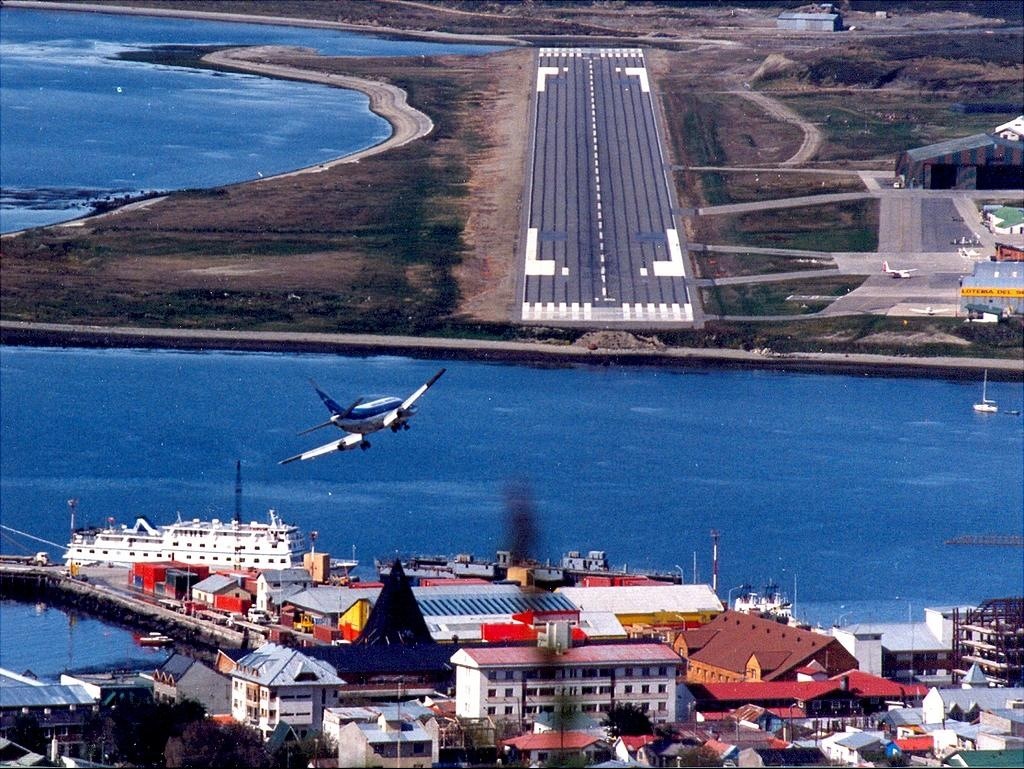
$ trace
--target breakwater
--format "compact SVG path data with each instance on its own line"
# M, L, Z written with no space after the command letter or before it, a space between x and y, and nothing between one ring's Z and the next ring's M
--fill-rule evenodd
M135 631L158 631L174 639L176 649L211 662L220 648L231 649L255 648L263 643L263 636L246 628L241 631L220 626L200 618L187 616L110 587L70 577L54 567L28 568L0 564L0 598L26 602L45 602L64 609L72 609Z

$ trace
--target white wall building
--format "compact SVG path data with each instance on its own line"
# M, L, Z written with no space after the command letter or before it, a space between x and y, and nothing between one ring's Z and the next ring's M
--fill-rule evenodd
M439 727L432 711L415 703L391 703L364 707L346 707L328 708L324 713L323 734L333 740L338 747L338 765L349 767L422 767L434 765L439 761Z
M538 713L549 712L568 703L575 710L586 713L605 713L615 705L631 702L643 709L654 722L676 721L676 671L683 661L666 644L642 642L630 644L591 645L566 649L560 652L539 647L491 647L461 649L450 659L456 671L456 714L461 717L531 721Z
M282 720L289 725L302 737L321 730L325 708L338 704L338 688L345 683L330 664L309 657L296 650L269 643L240 659L231 674L231 715L237 721L260 730L266 739Z
M1020 141L1024 140L1024 114L1008 122L996 127L994 133L1002 138L1012 141Z

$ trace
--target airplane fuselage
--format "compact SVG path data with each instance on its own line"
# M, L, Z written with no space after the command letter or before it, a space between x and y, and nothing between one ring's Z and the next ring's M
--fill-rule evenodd
M391 396L377 398L361 403L351 410L349 414L343 418L336 416L331 420L335 426L347 432L365 435L378 431L384 427L384 421L388 413L401 406L403 399ZM400 416L396 422L403 425L407 420ZM412 409L408 409L411 415Z

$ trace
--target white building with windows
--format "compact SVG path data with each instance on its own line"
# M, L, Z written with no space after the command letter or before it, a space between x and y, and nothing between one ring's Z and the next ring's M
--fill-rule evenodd
M321 730L325 709L339 704L339 689L345 682L337 676L335 669L327 663L307 656L297 650L269 643L239 659L231 675L231 715L237 722L259 729L266 739L281 722L288 723L301 738Z
M456 715L461 717L532 721L537 715L567 705L578 712L604 714L616 705L630 703L642 708L655 723L676 721L676 673L683 660L663 643L640 642L627 644L596 644L559 650L537 647L486 647L461 649L450 658L456 674Z

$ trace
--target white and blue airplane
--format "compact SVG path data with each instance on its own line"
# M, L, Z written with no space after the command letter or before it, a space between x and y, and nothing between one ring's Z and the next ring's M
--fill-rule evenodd
M280 461L279 464L285 464L298 460L308 460L337 451L345 451L358 447L365 450L371 447L365 436L388 427L394 432L409 428L408 420L417 412L413 404L445 373L446 369L442 368L412 394L403 400L393 396L359 398L347 408L343 408L313 382L313 387L331 414L328 421L302 431L299 436L332 425L346 433L343 438Z

